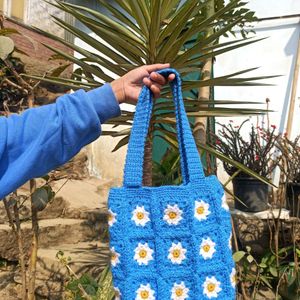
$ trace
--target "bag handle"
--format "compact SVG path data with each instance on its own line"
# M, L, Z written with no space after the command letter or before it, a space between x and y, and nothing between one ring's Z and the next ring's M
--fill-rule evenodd
M198 182L205 177L199 155L184 107L183 99L181 89L181 81L179 73L174 69L169 68L158 71L158 73L166 77L170 74L175 74L175 78L170 84L172 91L173 99L175 106L176 126L179 149L183 184L187 184L190 182ZM143 173L144 149L153 107L152 94L149 88L144 86L139 96L129 141L124 172L124 181L123 185L126 187L142 187Z

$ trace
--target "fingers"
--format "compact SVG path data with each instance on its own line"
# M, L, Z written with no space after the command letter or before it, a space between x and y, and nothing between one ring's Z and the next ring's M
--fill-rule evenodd
M154 72L153 71L150 75L150 79L154 82L159 84L162 85L166 84L167 82L166 78L162 75L158 73Z
M145 77L143 80L143 83L150 89L153 94L155 98L159 98L160 97L161 87L162 89L162 84L160 84L151 80L151 79Z
M166 68L169 68L170 66L170 64L168 63L164 64L156 64L148 65L146 66L146 70L150 73L154 71Z
M170 82L174 80L175 78L175 74L170 74L168 77L168 82Z
M167 68L171 67L169 63L165 64L155 64L146 66L147 71L151 74L149 75L151 76L143 78L143 82L152 92L155 98L159 98L160 97L160 93L163 85L174 80L175 78L175 74L170 74L167 79L162 75L154 71L157 71L161 69Z

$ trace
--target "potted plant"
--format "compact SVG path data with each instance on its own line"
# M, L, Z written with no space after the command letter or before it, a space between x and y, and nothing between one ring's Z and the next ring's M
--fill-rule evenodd
M251 125L248 137L246 133L244 136L241 132L245 132L245 124L249 122L249 118L240 125L234 125L232 120L228 125L220 124L221 128L217 134L211 133L212 146L217 150L231 159L242 164L263 177L270 179L272 172L278 163L274 158L274 154L276 150L275 145L280 136L274 132L276 131L276 125L271 125L269 129L264 129ZM254 212L262 211L268 209L268 185L255 178L251 177L237 168L223 161L224 168L227 173L232 178L234 196L237 201L235 201L235 208L243 211Z
M282 172L285 177L286 191L286 206L290 211L291 216L300 217L300 205L299 201L300 191L300 135L295 138L294 140L290 140L287 135L283 135L278 141L278 145L277 146L281 153L279 159L281 162L279 166Z

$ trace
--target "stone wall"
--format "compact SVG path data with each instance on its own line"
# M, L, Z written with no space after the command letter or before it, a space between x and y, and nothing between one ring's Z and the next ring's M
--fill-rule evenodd
M37 75L41 75L48 71L55 68L64 63L67 63L64 61L54 61L49 59L54 53L43 45L42 43L46 44L59 49L70 54L74 51L70 49L62 44L51 39L34 30L26 25L11 19L6 19L4 22L4 26L7 28L13 28L17 30L21 34L15 34L9 35L14 41L17 48L25 53L29 56L17 54L16 55L20 56L22 60L25 63L27 72L31 74ZM72 66L67 70L66 75L72 71Z

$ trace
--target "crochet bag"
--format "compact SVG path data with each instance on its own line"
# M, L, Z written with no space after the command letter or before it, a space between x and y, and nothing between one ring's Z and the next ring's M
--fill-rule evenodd
M181 159L182 184L178 186L142 187L144 147L152 111L152 96L150 91L147 87L143 87L137 105L129 143L124 173L124 180L123 187L111 189L109 197L109 221L111 262L114 286L117 294L116 299L133 300L186 300L218 299L229 300L235 299L235 271L232 259L231 244L231 226L229 210L222 187L215 176L205 177L185 110L181 90L181 80L179 74L173 69L165 69L159 72L167 77L172 72L177 76L171 84L175 107L178 142Z

